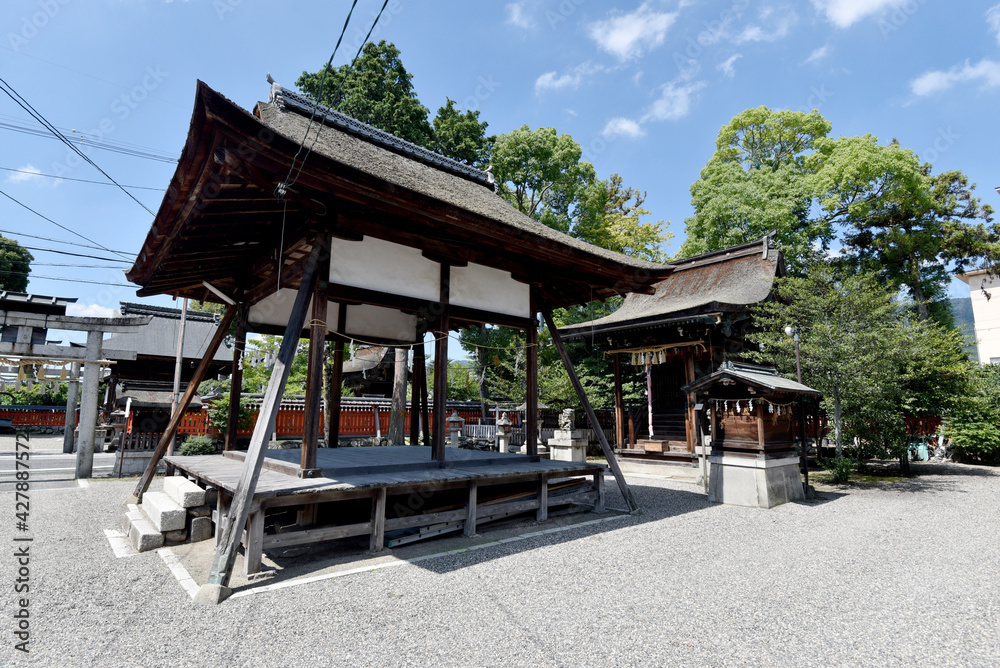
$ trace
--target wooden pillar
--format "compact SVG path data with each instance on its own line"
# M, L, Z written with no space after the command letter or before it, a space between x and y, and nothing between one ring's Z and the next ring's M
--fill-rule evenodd
M623 394L621 360L621 353L613 353L614 382L615 413L616 435L616 444L619 449L626 449L625 436L625 414Z
M197 391L198 386L204 379L218 349L228 332L230 325L235 317L238 310L236 306L229 306L220 322L212 339L173 415L134 491L131 503L139 503L154 476L160 460L166 452L175 435L181 420Z
M421 369L418 368L416 345L414 351L410 387L410 399L409 406L410 418L409 441L409 446L415 446L419 443L420 427L420 398L418 390L419 376ZM419 347L422 347L422 342Z
M526 415L525 434L526 454L533 457L538 455L538 346L537 317L534 294L534 287L531 288L531 315L532 323L526 328Z
M552 336L553 342L559 353L567 373L580 401L583 405L592 428L598 438L607 461L613 473L630 512L635 513L639 510L637 504L616 460L594 411L567 352L561 336L553 322L550 308L546 304L542 309L543 316Z
M341 302L338 306L338 314L337 335L334 340L333 373L330 379L330 404L327 408L328 416L328 440L327 447L339 447L339 441L342 391L343 379L343 366L345 341L342 337L346 327L346 316L347 306Z
M478 483L476 479L471 479L468 484L466 506L466 519L464 529L464 536L471 537L475 535L477 531Z
M229 412L225 439L224 450L229 451L236 449L238 437L239 410L242 391L242 379L243 375L242 360L245 350L248 314L249 310L241 295L241 301L238 305L238 311L233 356L229 402Z
M264 510L260 509L250 515L246 525L246 533L244 568L244 575L252 575L260 572L262 561L262 549L264 529Z
M540 476L538 483L539 506L536 512L536 521L542 522L548 520L548 473L543 471Z
M695 403L693 395L689 394L686 398L686 404L687 408L685 421L686 433L686 439L689 452L694 453L696 436L695 433L695 414L694 407ZM685 376L685 384L689 384L693 383L695 379L694 364L694 358L692 352L685 352L684 356Z
M317 450L321 420L323 385L323 367L325 361L328 305L327 288L330 269L330 250L331 242L328 234L320 234L313 243L320 248L317 266L317 277L312 293L312 305L307 373L305 406L299 476L303 478L317 477L321 471L317 468Z
M428 392L426 368L426 356L425 345L422 341L414 347L414 382L413 395L418 404L419 417L423 435L423 446L431 446L429 407L428 402Z
M219 600L211 594L213 588L228 586L240 542L240 535L249 515L251 504L266 452L267 442L274 429L278 410L289 374L291 365L305 321L308 306L317 277L320 252L320 244L314 244L306 265L265 394L261 404L260 412L230 507L222 538L218 547L207 583L204 597L195 600Z
M435 339L435 359L433 431L432 460L444 463L446 454L446 435L445 422L447 414L448 337L450 328L449 317L450 287L450 265L441 264L440 285L440 311L434 333Z
M387 493L387 488L381 487L374 492L372 503L371 529L370 540L370 550L373 552L381 552L384 548L384 539Z

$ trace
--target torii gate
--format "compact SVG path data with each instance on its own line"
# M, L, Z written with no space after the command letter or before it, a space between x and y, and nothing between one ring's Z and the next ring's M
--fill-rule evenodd
M77 445L76 478L91 478L93 471L94 440L98 406L98 387L103 366L112 363L107 357L122 359L135 359L135 351L106 350L102 348L103 333L132 332L150 323L152 316L118 317L107 318L70 316L5 310L0 310L3 320L3 340L0 344L0 356L24 361L45 362L80 363L84 364L79 441ZM49 344L45 342L45 332L49 329L87 331L87 342L85 348ZM67 417L67 430L71 423Z

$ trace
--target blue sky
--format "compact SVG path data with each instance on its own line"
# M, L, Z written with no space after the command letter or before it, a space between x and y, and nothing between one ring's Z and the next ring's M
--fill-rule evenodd
M940 169L962 169L977 185L983 199L999 209L995 116L1000 95L1000 7L995 1L948 3L938 0L662 1L528 0L488 3L392 0L373 37L397 44L422 102L433 112L450 96L460 107L478 109L494 134L522 126L551 126L576 138L601 177L620 172L626 185L648 191L647 206L676 236L666 250L673 254L684 236L683 221L691 212L689 188L712 153L719 128L742 110L753 106L820 111L833 125L833 136L872 133L885 142L894 137ZM176 159L186 136L197 78L248 109L267 95L266 72L289 88L303 70L316 71L329 56L349 2L261 2L253 0L7 0L1 9L0 76L70 138ZM37 176L27 172L103 181L94 167L72 163L65 145L22 131L39 126L8 98L0 95L0 190L101 246L135 256L153 218L117 188ZM108 314L121 300L136 300L115 263L37 251L29 292L79 298L78 313ZM106 252L81 247L87 243L0 196L0 231L25 245L114 258ZM121 184L163 189L174 171L171 163L88 147L87 155ZM382 2L361 0L335 63L342 64L352 56ZM155 211L163 192L135 189L134 196ZM23 234L70 241L77 247L27 237ZM59 264L92 264L101 268L50 266ZM53 280L44 276L116 285ZM167 306L170 298L149 300Z

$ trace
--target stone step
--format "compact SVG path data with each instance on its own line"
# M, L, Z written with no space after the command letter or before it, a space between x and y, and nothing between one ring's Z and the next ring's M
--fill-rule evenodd
M149 520L142 516L139 512L137 517L133 517L130 521L128 536L133 547L139 552L143 552L159 548L164 545L164 535L156 529Z
M164 492L181 507L189 508L206 504L206 492L196 484L181 475L164 478Z
M140 508L156 530L162 532L184 529L186 524L186 510L164 492L147 492L143 496Z

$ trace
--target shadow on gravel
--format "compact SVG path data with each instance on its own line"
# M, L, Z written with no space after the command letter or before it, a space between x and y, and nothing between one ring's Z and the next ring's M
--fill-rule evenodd
M844 490L873 489L900 492L915 493L966 492L962 483L963 478L1000 478L1000 469L986 466L935 462L910 462L911 476L904 478L899 478L898 462L877 462L867 464L868 472L877 476L892 476L896 479L876 481L853 481L835 488ZM836 493L824 490L824 494Z

